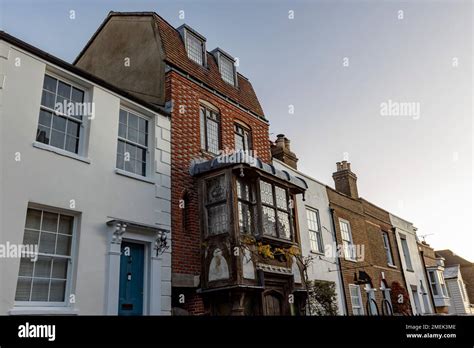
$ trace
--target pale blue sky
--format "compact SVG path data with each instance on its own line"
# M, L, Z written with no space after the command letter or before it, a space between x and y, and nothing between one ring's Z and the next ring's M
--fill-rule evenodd
M208 51L218 46L240 59L239 71L251 80L271 126L272 137L282 132L292 140L292 147L300 158L299 169L333 187L332 175L336 163L347 152L354 172L358 175L359 192L361 196L416 224L420 235L429 235L426 240L435 248L448 248L474 261L473 197L472 46L472 3L468 1L241 1L154 1L120 0L82 1L0 0L0 24L3 30L48 52L71 62L110 11L156 11L176 27L185 22L206 37ZM420 103L421 112L418 120L408 117L380 116L380 104L389 100ZM349 57L349 67L343 67L343 57ZM288 10L294 10L294 20L288 19ZM294 105L295 114L288 114L289 104ZM184 10L185 21L179 19L179 10ZM77 18L70 20L70 10L74 10ZM404 11L402 20L397 19L399 9ZM453 58L457 58L458 66L453 68Z

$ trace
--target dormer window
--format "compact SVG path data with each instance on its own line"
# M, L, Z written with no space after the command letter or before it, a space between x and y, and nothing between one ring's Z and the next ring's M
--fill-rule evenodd
M189 59L202 66L206 66L206 52L205 43L206 39L201 35L185 24L178 29L182 36L185 43L186 52Z
M231 60L223 56L221 56L219 66L222 79L226 82L232 85L235 85L235 81L234 64Z
M217 48L211 52L216 59L218 64L221 77L225 82L232 85L232 86L236 86L236 71L234 63L235 59L227 53L220 49L221 48Z

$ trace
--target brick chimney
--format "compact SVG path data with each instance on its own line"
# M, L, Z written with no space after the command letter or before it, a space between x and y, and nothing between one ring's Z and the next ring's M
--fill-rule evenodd
M278 134L275 142L271 145L271 149L272 157L279 160L288 165L296 170L297 168L297 163L298 159L295 154L291 151L290 144L290 140L282 134Z
M357 185L357 177L351 170L350 164L346 160L341 162L337 162L337 171L333 173L332 177L333 177L335 184L335 189L339 192L343 193L351 197L355 198L359 198L358 194Z

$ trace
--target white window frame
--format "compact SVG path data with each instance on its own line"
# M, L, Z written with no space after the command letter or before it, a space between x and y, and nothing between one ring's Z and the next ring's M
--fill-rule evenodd
M196 35L186 29L185 32L185 47L187 55L188 58L195 63L201 66L206 66L206 52L205 41L201 39ZM198 60L190 54L190 43L193 39L195 44L196 43L200 43L201 47L201 57L200 61Z
M310 242L310 249L314 252L320 253L324 253L324 246L322 233L320 221L319 210L306 206L306 220L308 229L308 233ZM310 220L309 213L314 213L316 220L315 222L317 226L318 230L312 230L310 227ZM315 245L318 248L314 248Z
M62 302L38 301L14 301L14 308L42 308L46 307L50 308L59 307L63 308L72 307L74 304L70 302L70 295L73 294L73 273L75 275L77 255L77 245L79 229L79 221L80 215L75 212L71 212L66 210L35 204L29 204L25 213L25 224L24 231L26 228L26 218L27 210L30 209L40 210L44 212L67 215L73 217L73 222L71 242L71 254L69 258L62 255L44 254L47 256L56 256L69 259L66 282L64 301ZM17 277L17 282L19 277L19 271ZM15 297L16 295L16 287L15 289Z
M430 286L434 296L440 296L441 294L441 289L438 283L439 282L437 272L436 270L428 270L428 275ZM433 293L435 292L436 289L437 294Z
M57 153L72 157L87 158L87 146L89 138L88 128L89 129L91 115L83 115L82 120L58 112L54 109L42 105L41 99L40 99L36 127L38 130L39 122L39 118L41 109L66 118L79 123L79 131L78 152L76 153L48 144L36 140L36 134L34 140L34 144L39 144L38 148L45 148ZM43 84L41 87L41 97L42 99L44 80L47 75L55 79L82 91L84 94L83 104L88 104L92 103L92 90L90 86L78 83L72 78L68 76L64 76L48 69L46 69L43 74ZM57 87L56 89L56 95L57 93Z
M444 278L443 272L439 270L437 270L438 279L441 290L441 292L442 296L446 298L449 297L447 289Z
M402 247L402 251L404 255L406 269L410 271L413 271L413 266L409 250L408 242L406 236L402 235L400 235L400 242Z
M393 258L393 253L392 255L390 240L388 232L384 231L382 231L382 237L384 248L386 253L387 263L388 265L393 267L395 266Z
M380 310L383 310L384 306L384 300L386 300L388 301L390 305L390 309L393 315L393 305L391 299L391 293L390 295L391 288L390 288L386 286L384 281L382 280L381 279L380 289L382 292L382 299L383 297L382 305L382 309Z
M363 305L362 296L360 286L353 284L349 284L349 291L351 302L352 311L353 315L360 315L364 315L365 313ZM355 305L353 299L358 297L359 305ZM357 297L353 295L352 290L353 290L356 289L357 293ZM356 311L360 311L357 314L356 313Z
M121 105L119 109L117 133L117 145L118 141L122 141L138 147L145 150L146 156L146 162L145 175L138 174L134 172L131 172L121 168L117 168L117 147L116 149L115 168L121 173L141 179L142 178L150 178L151 159L152 159L151 153L151 149L154 147L151 145L154 138L153 128L154 129L153 117L149 117L138 111L132 108L126 107L128 106ZM148 122L147 146L142 145L138 143L131 141L125 138L120 137L119 132L120 114L120 110L130 113ZM128 123L127 128L128 130Z
M233 86L237 85L236 84L236 75L235 62L233 61L229 58L222 54L219 54L219 70L223 81ZM232 72L226 71L225 70L225 63L228 63L232 69ZM228 75L232 75L232 80L229 79Z
M351 226L349 221L341 218L339 218L339 225L341 232L341 236L343 247L344 256L346 260L357 262L355 255L354 245L353 240ZM349 240L344 239L343 227L342 226L343 224L347 225L348 229L348 232Z

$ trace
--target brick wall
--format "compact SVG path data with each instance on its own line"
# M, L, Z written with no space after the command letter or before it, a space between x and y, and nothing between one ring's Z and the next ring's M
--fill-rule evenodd
M171 222L173 234L172 268L174 273L199 275L201 271L201 260L200 255L201 245L201 236L199 224L199 210L195 180L189 175L189 168L193 158L208 156L201 152L200 139L200 123L199 112L200 100L204 100L219 109L221 122L221 148L234 149L234 121L238 120L247 124L252 129L252 143L257 156L267 163L271 161L269 145L268 124L240 109L174 71L169 71L166 77L166 100L172 102L171 131L172 166L171 170L172 186L171 194L172 212ZM195 293L196 288L185 289L186 295L185 309L194 314L202 314L205 307L201 297ZM185 198L185 209L180 208L180 200Z
M364 245L364 259L358 262L354 262L347 260L341 255L340 261L342 269L342 276L345 290L346 300L349 315L353 315L350 295L349 284L354 284L354 272L358 276L360 271L366 272L370 277L372 281L372 286L378 291L375 291L375 299L379 307L379 313L381 313L380 305L384 296L379 289L383 278L390 287L394 281L398 282L402 287L406 288L405 282L401 270L401 264L394 233L391 228L389 214L381 209L376 207L361 199L354 199L339 193L332 189L328 188L327 190L331 208L334 209L334 217L336 232L336 237L338 245L342 245L342 238L339 223L339 218L349 221L351 229L353 241L355 245ZM382 234L382 230L388 232L395 266L390 268L387 264L387 259L383 243ZM364 289L364 285L361 285L361 292L364 308L364 313L367 314L366 305L367 299L367 295Z

